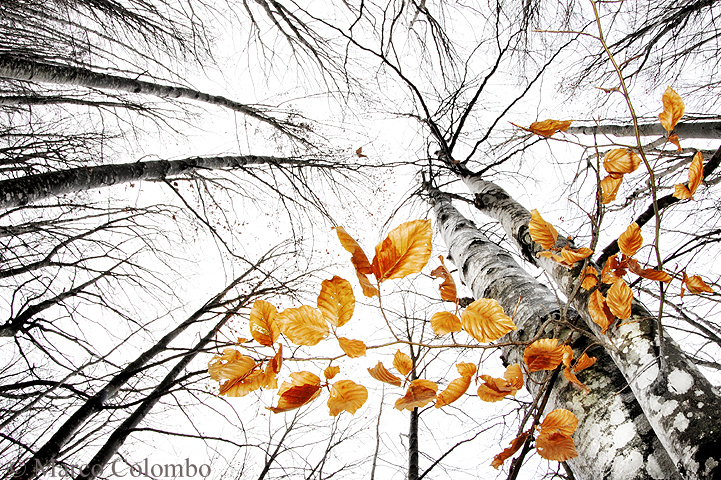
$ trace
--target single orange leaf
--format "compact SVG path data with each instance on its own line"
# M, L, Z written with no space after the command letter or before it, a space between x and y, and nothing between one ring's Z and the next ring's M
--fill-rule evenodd
M328 336L329 332L328 325L320 311L310 306L302 306L298 308L288 308L279 313L276 318L282 333L291 340L294 344L299 345L311 346L315 345Z
M533 241L540 244L544 249L550 249L554 247L558 236L557 232L553 225L543 219L537 210L535 209L530 211L532 217L528 225L530 235Z
M637 223L633 222L618 238L618 246L620 251L624 254L630 257L634 255L641 247L643 243L643 239L641 235L641 230Z
M438 388L434 382L423 379L418 379L412 381L407 390L405 396L397 400L394 407L399 410L412 410L417 407L423 407L435 399Z
M321 284L321 290L317 300L317 307L321 312L325 320L336 327L340 327L347 323L352 317L355 305L355 299L351 284L346 280L335 275L331 280L324 280Z
M271 388L276 388L278 384L274 382L275 378L274 376L268 377L265 373L259 370L255 370L249 375L241 380L229 381L220 386L219 394L228 397L242 397L252 392L264 387ZM273 383L272 385L268 386L269 381Z
M520 365L516 363L508 366L505 373L504 372L504 377L511 387L515 390L519 390L523 387L524 383L522 372ZM515 392L511 394L515 395Z
M411 357L404 353L398 350L394 356L393 365L402 375L406 376L412 371L413 365Z
M443 280L439 287L441 298L444 300L452 302L456 302L457 296L457 290L456 285L451 275L445 265L443 256L439 256L441 265L432 271L431 271L430 275L435 278L442 278Z
M324 371L324 376L327 380L331 380L332 379L340 372L340 368L337 366L328 366Z
M637 169L641 162L640 157L630 150L624 149L613 149L605 154L603 161L605 170L612 176L616 176L631 173Z
M435 408L440 408L456 401L466 392L470 385L471 380L471 376L462 376L451 381L445 390L438 394L436 399Z
M371 265L366 255L360 246L345 230L341 225L337 227L335 227L337 235L343 248L352 254L351 262L359 274L367 275L372 273Z
M375 247L376 254L372 263L372 271L379 282L396 278L403 278L411 274L420 272L430 259L431 251L432 230L430 220L417 220L404 223L392 230L386 238Z
M320 378L311 372L304 371L300 372L295 372L290 374L290 382L284 382L281 386L278 393L280 397L277 407L266 407L274 413L278 413L296 409L312 401L319 395L321 387L320 382Z
M573 121L574 120L560 121L549 119L539 122L534 122L529 126L528 130L540 136L549 137L559 131L565 131L569 128Z
M506 315L498 302L494 299L479 299L470 304L461 315L461 320L464 330L479 342L484 343L495 341L509 332L517 329L511 318Z
M381 362L379 362L375 367L367 369L370 375L375 379L382 382L390 384L395 386L400 387L402 382L400 378L394 375L387 370Z
M330 396L327 402L331 416L336 416L342 411L347 411L353 415L365 403L368 397L368 393L366 388L349 380L340 380L332 385L330 392Z
M366 345L362 341L358 340L353 340L342 337L338 337L338 341L341 348L350 358L356 358L361 357L366 355Z
M569 367L564 367L564 376L568 381L584 391L586 394L590 392L590 388L581 382L571 370Z
M431 318L431 325L436 335L441 336L453 332L461 331L462 327L461 320L455 315L446 311L434 313Z
M688 188L683 184L676 184L674 188L674 192L672 196L681 200L689 199L692 198L692 195Z
M361 286L363 294L367 297L379 296L379 292L377 288L373 286L367 276L357 271L356 270L357 277Z
M684 103L679 95L669 86L667 88L662 96L662 100L664 109L659 115L659 120L662 125L668 132L672 132L684 113L685 109Z
M628 319L631 315L631 309L633 297L633 292L623 279L620 279L615 282L607 292L606 303L609 309L614 315L620 319Z
M600 183L602 194L602 202L604 205L609 203L613 201L616 197L623 180L623 175L617 175L613 176L609 175L600 181Z
M683 273L683 282L688 289L690 293L694 294L707 293L713 293L713 289L703 281L701 277L697 275L690 276L690 277L686 275L685 270Z
M571 437L558 433L554 433L546 436L539 436L536 440L536 449L539 455L543 458L549 460L562 462L578 456L575 449L575 445Z
M471 363L467 363L461 362L456 365L457 370L461 376L471 377L476 374L477 369L476 365Z
M264 300L256 300L251 309L249 321L250 333L255 340L262 345L267 346L272 346L277 340L280 334L280 330L276 320L277 311L275 306Z
M607 305L606 300L602 293L598 289L589 296L588 310L592 320L601 327L603 333L605 334L611 324L613 324L615 317Z
M681 152L682 150L678 136L674 134L675 135L669 135L668 140L668 141L676 146L678 152Z
M597 357L590 357L584 352L581 356L577 361L573 368L573 372L579 372L591 366L596 363Z
M692 198L703 179L703 154L699 151L694 156L689 169L689 176L688 187L682 184L675 185L675 191L673 196L682 200Z
M522 388L524 383L521 368L519 364L514 364L507 367L506 371L503 379L493 377L486 375L479 377L485 382L479 386L477 393L480 399L487 402L493 402L498 401L508 395L515 395L520 388Z
M211 379L220 382L245 378L256 368L257 364L255 360L247 356L243 355L238 351L227 347L223 352L222 356L215 355L208 364L208 369Z
M555 409L548 414L539 426L539 436L545 436L554 433L559 433L568 436L572 435L578 426L579 420L571 411L564 409Z
M628 264L629 270L633 273L643 278L649 279L655 281L660 281L668 283L672 280L672 277L666 272L654 269L645 269L640 266L638 262L634 259L629 259Z
M509 458L521 448L525 442L529 434L529 432L522 433L511 442L509 447L505 449L500 453L495 456L491 466L497 469Z
M615 282L621 278L625 273L625 272L619 263L616 254L607 259L606 263L603 268L601 272L601 281L606 284L611 284Z
M564 344L563 347L564 351L563 352L563 357L562 362L566 367L570 367L572 361L574 356L572 347L570 345Z
M277 388L277 374L279 373L282 366L283 357L282 354L282 344L279 344L278 350L274 356L267 362L266 367L264 373L264 388L273 389Z
M591 249L583 247L578 249L571 249L567 246L564 246L560 253L564 261L562 263L567 266L571 267L575 263L579 261L583 260L588 257L594 253Z
M535 341L526 347L524 351L524 361L528 367L529 372L533 372L541 370L553 370L560 364L563 358L564 350L563 344L558 344L559 340L554 338L544 338Z
M587 266L581 273L582 282L580 286L586 290L589 290L598 284L598 274L595 268L591 266Z

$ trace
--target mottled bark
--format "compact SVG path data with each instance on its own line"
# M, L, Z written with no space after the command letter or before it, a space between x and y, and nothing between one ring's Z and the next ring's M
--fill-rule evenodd
M593 390L588 394L581 393L561 375L549 400L549 411L554 408L565 408L573 412L581 421L574 436L579 456L569 462L577 479L660 479L679 478L670 459L651 429L641 409L632 394L628 391L626 381L604 350L592 347L587 353L599 359L593 367L579 374L579 378ZM437 190L429 189L437 220L437 225L450 252L449 259L458 267L462 280L473 291L475 298L495 298L508 314L515 311L514 320L518 330L510 334L510 341L527 342L534 338L546 320L557 320L562 317L564 306L559 303L555 295L518 265L510 254L488 239L453 207L449 198ZM524 346L503 347L504 359L510 363L522 363ZM588 346L586 338L575 335L574 350L577 355ZM583 324L574 309L569 309L566 315L568 322ZM532 382L527 382L527 386L535 395L539 386ZM548 327L555 328L555 321Z
M23 205L47 198L69 193L137 181L161 181L173 176L186 175L200 170L235 169L251 165L322 166L311 160L249 155L245 156L195 157L171 161L163 160L103 165L75 168L61 171L25 176L19 178L0 181L0 208L10 208Z
M689 122L679 122L676 126L673 132L681 139L687 138L702 139L721 139L721 122L715 121L693 121ZM635 137L635 129L633 124L615 125L609 124L607 125L570 127L565 133L580 135L607 135L619 137ZM642 124L638 126L639 132L641 136L665 136L667 132L660 123L655 123L651 124Z
M667 335L663 335L661 345L655 317L638 302L633 302L632 317L621 326L612 327L606 334L602 334L598 325L593 322L588 311L589 293L582 289L575 293L578 282L578 267L570 270L549 259L539 258L537 262L572 301L573 305L622 372L654 431L684 478L712 479L721 475L721 399L713 387L691 362L676 343ZM528 232L530 213L498 186L469 174L462 177L475 197L475 204L482 212L499 221L525 254L531 256L542 247L533 243Z

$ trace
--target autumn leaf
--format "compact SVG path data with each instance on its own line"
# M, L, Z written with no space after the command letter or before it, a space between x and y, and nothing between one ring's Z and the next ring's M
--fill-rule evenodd
M620 251L624 254L630 257L634 255L641 247L643 243L643 239L641 235L641 230L637 223L633 222L618 238L618 246Z
M300 372L294 372L290 374L290 382L283 382L278 393L280 397L277 407L265 407L274 413L278 413L296 409L312 401L319 395L321 387L320 382L320 378L310 372L302 371Z
M536 440L536 449L539 455L543 458L549 460L562 462L578 456L575 449L575 445L571 437L558 433L554 433L546 436L539 436Z
M631 315L631 308L633 297L633 292L623 279L620 279L613 283L606 296L606 303L609 309L614 315L620 319L628 319Z
M558 236L557 232L553 225L547 222L542 218L537 210L534 209L530 212L532 217L528 225L530 235L533 241L540 244L544 249L550 249L554 247Z
M567 436L571 436L578 426L579 420L571 411L564 409L555 409L548 414L539 426L539 436L546 436L555 433L559 433Z
M598 284L598 273L593 266L587 266L581 273L582 282L580 286L586 290L589 290Z
M441 299L455 303L457 298L457 289L454 280L444 264L444 260L443 256L439 256L441 265L432 271L431 271L430 275L435 278L442 278L443 281L439 287Z
M573 350L571 346L567 344L563 344L563 357L562 362L566 367L570 367L571 363L573 359Z
M280 330L277 323L276 318L277 311L275 306L264 300L256 300L251 309L249 321L250 332L253 338L262 345L267 346L272 346L277 340L280 334Z
M256 361L248 356L243 355L235 349L228 348L223 350L222 356L215 355L208 364L208 369L211 379L220 382L244 378L250 374L256 367Z
M462 327L461 320L455 315L446 311L434 313L431 318L431 325L435 334L441 336L448 333L461 331Z
M412 410L417 407L423 407L435 399L438 387L434 382L423 379L418 379L412 381L407 390L405 396L397 400L394 407L399 410Z
M398 350L394 356L393 365L402 375L407 376L412 369L413 365L411 357L404 353Z
M677 147L677 151L680 152L682 151L682 148L680 144L679 138L678 136L674 134L675 135L669 135L668 140L669 142L673 144Z
M298 308L288 308L279 313L276 318L282 333L291 340L294 344L299 345L311 346L315 345L328 336L329 332L328 325L319 310L309 306L302 306Z
M528 367L529 372L533 372L543 370L553 370L560 364L563 358L564 350L563 344L558 344L559 340L554 338L544 338L535 341L526 347L524 351L524 361Z
M338 341L341 348L350 358L356 358L360 357L365 356L366 352L366 345L362 341L358 340L353 340L342 337L338 337Z
M370 375L375 379L379 381L393 385L399 387L401 386L402 380L388 371L381 362L379 362L375 367L367 369Z
M698 187L703 179L703 156L700 151L695 154L689 169L689 176L688 187L682 184L675 185L675 190L673 197L677 198L682 200L692 198Z
M266 367L264 373L264 381L263 388L273 389L277 388L277 374L279 373L282 366L283 357L282 354L282 344L280 344L278 350L274 356L267 362Z
M358 158L367 158L367 155L363 154L362 151L362 147L359 147L355 152Z
M603 268L601 272L601 281L606 284L611 284L615 282L621 278L625 274L625 270L619 263L616 254L607 259L606 263Z
M366 388L349 380L340 380L332 385L329 398L327 404L330 410L330 416L336 416L342 411L347 411L353 414L365 403L368 397L368 393Z
M602 194L602 202L604 205L609 203L616 199L616 197L623 180L623 176L619 175L613 176L609 175L600 181L600 183Z
M265 373L259 370L255 370L249 375L241 380L229 381L220 386L219 394L228 397L242 397L261 388L266 387L269 381L274 381L274 377L268 378ZM277 388L277 382L275 385L271 385L269 388Z
M471 377L476 374L477 368L475 364L462 362L461 362L456 365L457 370L461 376Z
M331 280L324 280L321 284L321 290L317 300L317 305L325 320L336 327L340 327L347 323L352 317L355 305L355 299L351 284L346 280L335 275Z
M327 380L331 380L332 379L340 372L340 368L337 366L328 366L324 371L324 376Z
M666 272L654 269L646 269L642 268L638 262L634 259L629 259L628 262L629 271L643 278L655 281L660 281L668 283L672 280L672 277Z
M690 276L690 277L686 275L685 270L683 273L683 284L688 288L689 292L693 294L708 293L713 293L713 289L703 281L701 277L697 275Z
M511 442L509 447L505 449L500 453L495 456L493 461L490 465L497 469L509 458L518 451L525 442L529 434L529 432L522 433Z
M563 264L570 267L575 263L579 261L583 260L588 257L594 253L591 249L584 247L576 249L572 249L567 246L564 246L560 253L564 261Z
M581 382L571 370L569 367L564 367L564 377L571 383L575 385L586 393L590 393L590 388Z
M593 365L597 361L596 357L590 357L584 352L581 356L577 361L573 368L573 372L579 372Z
M479 342L484 343L495 341L509 332L517 329L511 318L506 315L498 302L494 299L479 299L470 304L461 315L462 326L465 331Z
M523 387L523 378L521 368L519 364L513 364L507 368L503 378L495 378L488 375L482 375L480 378L485 382L479 386L477 393L480 399L487 402L496 402L508 395L515 395L519 389Z
M375 249L376 254L372 263L372 271L379 282L396 278L403 278L411 274L420 272L430 259L432 234L431 224L430 220L417 220L401 224L390 232L387 238L377 245Z
M615 319L614 315L608 307L604 296L598 289L590 295L588 305L589 313L593 322L600 326L604 335Z
M605 170L612 176L616 176L631 173L637 169L641 162L641 159L636 154L629 150L625 149L613 149L605 154L603 161Z
M669 133L673 131L675 127L683 115L685 110L685 106L680 96L669 86L667 88L662 96L662 100L664 109L659 115L659 120L662 125Z
M462 376L451 381L444 391L438 394L436 399L435 408L440 408L456 401L466 392L470 385L471 381L471 376Z
M549 119L539 122L534 122L529 126L528 130L540 136L549 137L559 131L565 132L569 128L573 121L574 120L560 121Z
M367 275L372 273L371 265L366 255L360 246L345 230L342 226L337 226L335 229L340 242L344 249L352 254L351 262L359 274Z
M379 292L377 288L373 286L367 276L357 271L356 270L357 277L361 286L363 294L367 297L379 296Z

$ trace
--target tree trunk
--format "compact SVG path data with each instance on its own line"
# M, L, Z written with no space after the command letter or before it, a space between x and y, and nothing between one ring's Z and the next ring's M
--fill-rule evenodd
M677 124L673 132L681 139L687 138L702 139L721 139L721 122L717 121L693 121L689 122L681 122ZM610 125L588 126L570 127L565 133L580 135L609 135L619 137L635 137L635 130L633 124L625 124L623 125ZM667 132L660 123L655 123L651 124L643 124L639 125L639 132L641 136L666 136Z
M627 391L625 379L602 348L587 352L598 357L597 363L580 376L592 390L586 395L580 392L564 378L560 378L549 400L553 408L567 408L579 418L579 427L574 435L579 457L568 461L578 479L636 479L679 478L670 459L651 429L637 402ZM540 284L514 261L510 254L488 239L453 207L449 198L437 190L428 188L441 234L450 251L449 259L457 266L463 281L473 292L475 298L492 298L497 300L508 314L515 311L514 320L518 330L510 335L513 342L528 342L536 336L541 326L548 320L553 320L551 327L563 316L563 306L549 289ZM503 346L504 360L514 364L523 362L523 345ZM579 354L588 345L582 336L573 344L575 353ZM566 315L569 322L576 323L579 315L570 308ZM539 386L533 382L526 382L531 393L537 394Z
M631 318L624 325L610 329L606 334L602 334L599 326L592 321L588 309L589 292L578 288L578 267L571 270L549 259L535 259L535 252L541 250L540 245L533 243L528 232L529 212L509 196L503 189L472 174L467 174L462 177L475 197L475 206L484 213L500 222L510 237L514 239L525 255L543 268L568 298L572 298L572 304L622 372L654 431L684 478L713 479L721 475L721 399L713 387L689 360L677 344L666 334L660 335L655 317L638 302L634 301Z

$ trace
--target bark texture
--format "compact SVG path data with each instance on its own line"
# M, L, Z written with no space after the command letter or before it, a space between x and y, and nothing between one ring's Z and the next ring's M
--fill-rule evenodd
M713 387L689 360L677 344L667 335L663 335L660 343L655 317L638 302L633 303L632 316L625 325L613 327L604 335L592 320L588 311L589 292L578 288L578 268L570 270L549 259L541 258L536 260L568 297L587 325L612 358L626 379L651 426L683 477L690 479L721 479L721 399ZM526 255L542 249L531 241L527 225L531 214L499 187L468 173L463 178L476 199L475 204L482 212L499 221Z
M685 138L706 139L721 139L721 122L715 121L695 121L691 122L681 122L677 124L673 132L681 139ZM610 135L618 137L631 137L635 136L635 130L632 124L627 124L623 125L609 125L571 127L565 132L569 134L586 135ZM666 136L667 132L659 122L652 124L645 124L639 125L639 133L643 136Z
M549 401L549 411L554 408L567 408L581 420L574 436L579 457L568 461L577 479L663 479L680 478L664 448L656 437L636 400L628 390L625 379L602 348L588 350L589 355L597 356L598 362L591 368L578 375L592 390L589 394L582 393L560 375ZM464 283L473 291L475 298L495 298L507 313L515 311L514 320L518 330L510 335L512 341L527 342L534 338L547 319L558 320L563 316L564 307L547 287L540 284L514 261L510 254L488 239L453 207L449 198L437 190L429 189L439 228L450 253L450 259L458 268ZM511 363L522 363L524 345L503 347L505 360ZM573 345L576 356L588 346L586 337L579 336ZM566 315L569 322L583 324L574 310L570 308ZM527 381L527 387L536 395L539 386Z

